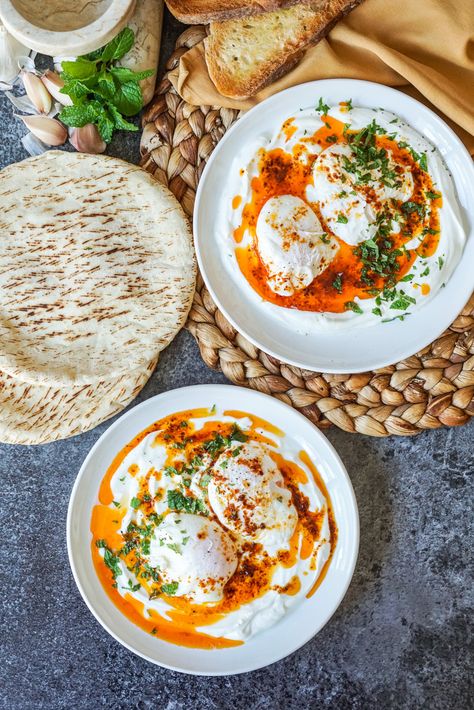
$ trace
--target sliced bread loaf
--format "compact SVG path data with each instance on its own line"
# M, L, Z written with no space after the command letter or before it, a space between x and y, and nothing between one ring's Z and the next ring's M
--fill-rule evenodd
M301 0L165 0L170 11L177 19L186 24L206 24L212 21L231 19L279 9L294 5Z
M306 47L319 41L334 25L343 16L356 6L362 0L314 0L307 3L301 3L289 8L238 19L211 23L209 36L205 40L205 55L210 77L220 93L231 98L246 98L253 95L290 69L300 58Z

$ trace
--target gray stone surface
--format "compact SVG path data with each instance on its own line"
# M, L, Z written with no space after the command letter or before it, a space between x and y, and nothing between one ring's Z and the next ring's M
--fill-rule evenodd
M131 654L108 635L89 613L76 588L67 561L65 526L68 499L77 472L88 451L109 424L73 439L39 447L0 446L0 542L1 618L0 707L6 710L126 708L132 710L159 708L166 710L237 710L253 707L259 710L406 708L462 710L473 707L472 668L472 521L473 423L458 430L439 430L412 438L378 440L331 430L327 436L337 448L351 475L360 509L361 551L351 588L332 620L311 642L289 658L253 674L218 679L193 678L160 669ZM165 352L158 369L136 402L141 401L159 392L189 384L224 381L223 377L204 366L191 336L183 331ZM26 157L17 139L22 131L4 97L0 96L1 166ZM119 137L109 152L133 160L138 156L138 137ZM171 47L176 25L167 22L167 51Z

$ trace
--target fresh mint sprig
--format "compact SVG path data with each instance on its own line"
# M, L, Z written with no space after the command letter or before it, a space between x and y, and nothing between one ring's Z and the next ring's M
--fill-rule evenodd
M137 131L138 127L124 118L136 115L143 108L143 97L139 82L153 74L153 70L137 72L125 67L116 66L116 62L129 52L135 41L134 32L129 28L125 28L110 42L102 48L71 61L63 61L61 76L65 84L60 93L68 94L74 105L64 107L58 117L66 125L72 127L81 127L89 123L95 124L102 138L106 143L110 142L115 130Z

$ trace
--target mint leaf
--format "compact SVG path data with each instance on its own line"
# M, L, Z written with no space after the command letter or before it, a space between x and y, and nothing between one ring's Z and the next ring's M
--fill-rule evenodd
M132 48L135 39L133 31L129 28L124 28L121 32L104 47L100 57L101 61L105 62L117 60L124 56Z
M97 112L93 106L90 104L68 106L64 107L59 114L58 119L68 126L75 127L81 127L89 123L94 123L97 118Z
M112 117L115 128L119 130L138 131L138 126L130 122L126 121L118 110L112 103L107 106Z
M114 121L110 118L105 110L103 110L100 115L97 121L97 126L99 133L101 137L105 143L109 143L112 139L114 128Z
M88 94L90 90L84 83L78 80L70 80L66 81L63 87L59 92L69 96L74 101L82 98Z
M118 81L122 83L130 81L138 82L155 74L153 70L147 70L139 72L135 72L127 67L111 67L110 72Z
M83 59L91 61L95 61L99 60L102 54L103 48L104 47L102 47L85 55L80 56L79 59Z
M143 106L143 99L140 87L136 82L127 82L120 85L111 99L111 103L125 116L132 116L139 112Z
M77 79L82 80L91 78L97 73L96 64L88 60L78 58L76 61L64 61L61 63L62 71L62 76L64 80Z
M114 79L112 75L104 69L100 73L98 77L98 85L103 93L102 95L106 98L112 98L116 90L116 87Z

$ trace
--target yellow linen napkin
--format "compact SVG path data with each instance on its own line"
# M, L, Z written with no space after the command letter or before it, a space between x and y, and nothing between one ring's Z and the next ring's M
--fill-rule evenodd
M311 80L342 77L370 80L398 88L424 103L443 116L463 141L470 152L474 155L474 0L366 0L337 25L326 38L307 50L302 60L293 70L248 100L236 100L220 95L210 79L207 70L202 42L184 54L170 78L178 93L187 101L195 105L214 105L244 109L285 88Z

